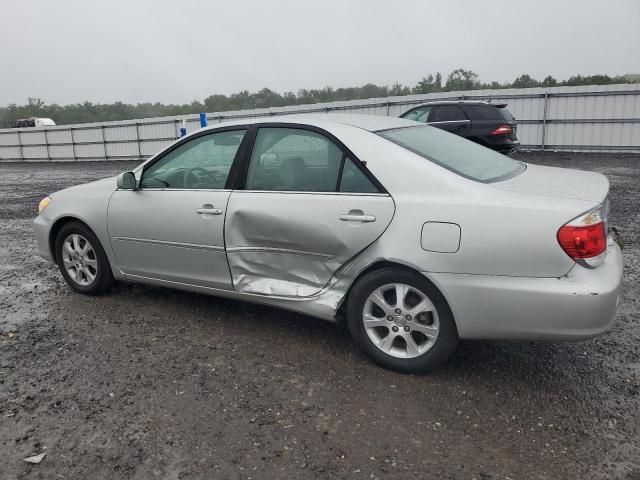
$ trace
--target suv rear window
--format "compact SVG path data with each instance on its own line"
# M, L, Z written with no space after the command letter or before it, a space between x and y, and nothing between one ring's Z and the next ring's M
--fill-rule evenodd
M513 177L517 175L526 169L526 165L520 162L456 135L450 133L437 128L424 125L384 130L376 132L380 136L437 164L466 178L486 183L498 181Z

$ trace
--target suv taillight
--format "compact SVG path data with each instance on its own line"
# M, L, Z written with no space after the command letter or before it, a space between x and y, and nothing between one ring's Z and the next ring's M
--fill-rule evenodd
M601 264L604 260L606 255L607 241L607 226L606 219L608 211L608 201L606 201L601 206L569 222L560 228L557 233L557 239L560 245L567 255L583 266L590 268L594 268Z
M502 135L511 134L512 132L512 128L509 124L504 124L495 129L491 134L492 135Z

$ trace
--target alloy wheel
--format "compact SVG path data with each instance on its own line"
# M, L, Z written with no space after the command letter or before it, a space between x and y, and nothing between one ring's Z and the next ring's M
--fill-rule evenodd
M98 261L93 247L85 237L76 233L74 233L67 236L64 241L62 247L62 258L65 270L71 279L80 286L89 286L96 278L98 271Z
M440 326L437 311L432 301L424 293L412 286L400 283L394 283L381 286L372 292L366 300L363 311L362 320L368 337L376 347L385 353L397 358L412 358L425 354L437 341Z

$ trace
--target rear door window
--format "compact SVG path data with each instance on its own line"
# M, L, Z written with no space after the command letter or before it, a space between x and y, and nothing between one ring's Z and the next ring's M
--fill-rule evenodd
M272 127L262 127L258 131L249 164L245 186L246 190L274 191L367 193L380 193L378 186L358 164L352 159L332 140L317 132L298 128Z
M343 153L339 147L326 137L313 131L293 128L259 128L250 161L246 182L246 188L252 190L326 192L335 192Z
M435 108L435 112L429 122L436 122L457 121L466 120L465 115L459 107L455 105L443 105Z

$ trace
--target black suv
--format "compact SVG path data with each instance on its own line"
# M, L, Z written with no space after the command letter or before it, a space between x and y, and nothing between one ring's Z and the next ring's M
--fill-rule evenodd
M495 104L479 101L442 101L424 103L405 112L399 117L425 123L461 136L492 149L505 153L514 153L519 147L520 143L516 136L517 125L515 119L504 104Z

